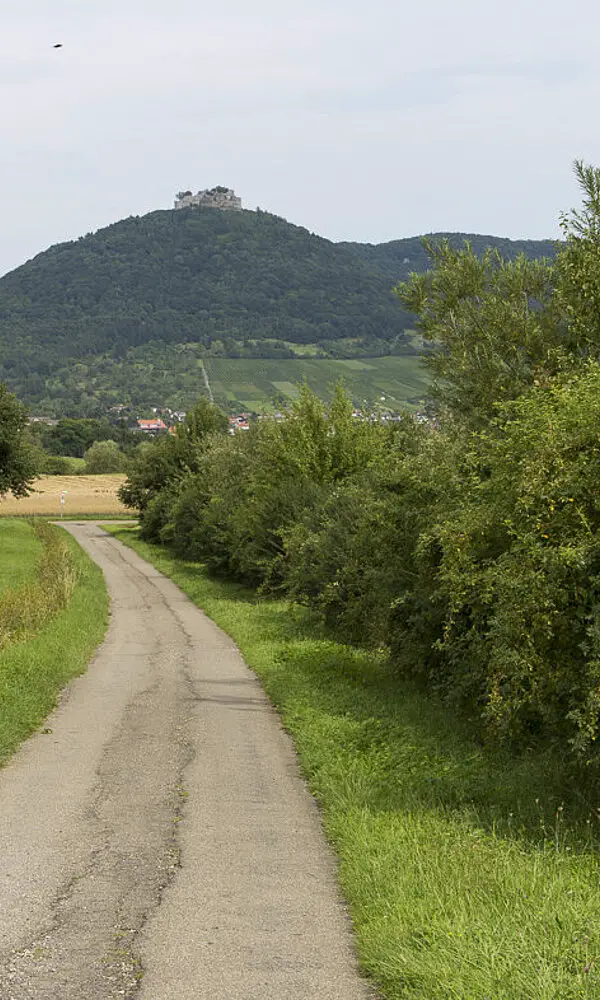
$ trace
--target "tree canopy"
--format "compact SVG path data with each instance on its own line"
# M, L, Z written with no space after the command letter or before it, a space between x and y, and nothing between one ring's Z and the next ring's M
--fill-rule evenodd
M23 405L4 386L0 384L0 496L9 492L18 497L27 495L30 489L30 485L36 475L35 452L30 443L27 432L27 413Z

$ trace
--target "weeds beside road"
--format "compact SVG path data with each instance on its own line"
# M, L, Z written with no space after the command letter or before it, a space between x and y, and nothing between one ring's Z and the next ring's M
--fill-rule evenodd
M0 596L0 650L12 643L36 634L51 617L68 606L76 583L76 572L71 552L64 534L45 521L38 521L26 528L41 545L41 553L36 563L34 576L17 586L6 588ZM18 534L23 535L22 526L17 523L12 529Z
M325 826L340 859L340 880L351 908L362 964L389 1000L573 1000L600 996L600 901L598 863L600 800L576 795L554 760L532 754L517 758L487 754L459 726L454 717L417 692L397 687L379 656L326 639L310 614L285 602L261 601L241 586L210 580L201 566L172 559L163 549L138 542L136 531L115 526L109 530L172 579L236 641L249 665L258 674L296 743L310 786L323 807Z
M71 679L85 669L94 650L104 635L108 618L108 598L102 573L64 531L43 521L30 525L23 521L2 521L3 541L18 538L28 553L36 540L40 550L34 576L30 573L24 581L0 589L0 766L12 754L20 742L38 726L53 707L60 689ZM7 567L0 558L0 576L4 577Z

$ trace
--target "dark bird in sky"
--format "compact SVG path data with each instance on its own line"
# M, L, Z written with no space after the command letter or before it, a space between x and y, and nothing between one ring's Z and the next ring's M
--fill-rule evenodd
M53 45L53 48L56 49L63 47L63 43L57 43Z

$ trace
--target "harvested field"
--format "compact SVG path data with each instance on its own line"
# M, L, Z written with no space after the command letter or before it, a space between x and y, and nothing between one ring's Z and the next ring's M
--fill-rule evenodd
M16 499L9 495L0 499L0 516L39 515L60 517L61 513L66 517L88 514L108 515L132 513L119 502L116 491L126 478L124 474L102 475L42 476L33 483L33 492L26 498ZM61 495L64 495L64 504L61 504Z

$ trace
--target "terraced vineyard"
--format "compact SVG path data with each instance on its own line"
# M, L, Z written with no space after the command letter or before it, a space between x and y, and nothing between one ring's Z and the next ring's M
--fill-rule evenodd
M362 406L382 405L393 410L404 408L417 409L426 394L427 388L426 374L417 355L345 360L315 359L205 359L204 363L216 402L229 411L243 411L266 413L296 396L304 379L321 398L326 398L334 384L342 378L356 405Z

